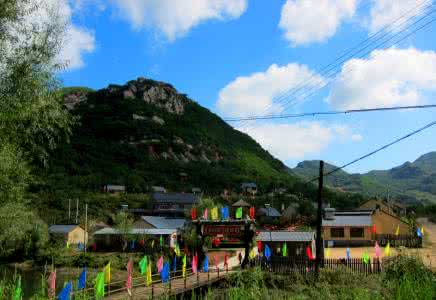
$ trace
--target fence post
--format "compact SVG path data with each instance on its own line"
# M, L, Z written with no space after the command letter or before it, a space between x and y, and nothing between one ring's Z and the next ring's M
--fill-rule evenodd
M197 285L199 285L199 273L197 269Z
M186 275L184 278L184 288L186 291Z
M210 280L210 275L209 268L208 269L208 273L207 271L208 279L208 284Z
M155 298L154 297L154 286L152 281L151 283L151 299Z
M219 279L219 266L217 269L217 275Z

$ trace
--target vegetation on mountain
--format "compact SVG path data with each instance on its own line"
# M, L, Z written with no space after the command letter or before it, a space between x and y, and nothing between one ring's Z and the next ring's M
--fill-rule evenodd
M400 166L384 171L371 171L365 174L350 174L341 170L325 178L327 185L333 188L351 192L364 193L369 196L396 199L403 202L413 204L423 203L425 204L436 203L436 152L430 152L420 157L413 162L407 162ZM317 161L303 161L290 171L305 178L309 178L317 175L319 162ZM336 166L330 164L326 164L326 172L333 170Z

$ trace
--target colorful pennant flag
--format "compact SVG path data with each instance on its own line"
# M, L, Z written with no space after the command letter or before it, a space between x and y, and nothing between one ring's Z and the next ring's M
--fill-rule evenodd
M417 235L418 237L422 237L422 233L420 228L418 226L417 229Z
M191 210L191 218L192 220L196 220L197 218L197 214L196 209L194 206Z
M376 229L376 224L373 224L372 229L372 233L375 234L376 234L377 230Z
M154 248L155 240L153 239L151 243L151 248L153 249Z
M207 255L206 255L204 260L203 263L203 272L208 272L209 266L209 260Z
M139 265L139 267L141 275L144 275L146 272L148 263L148 259L147 256L145 256L140 260Z
M179 246L177 242L175 245L175 248L174 249L176 256L180 257L181 255L181 251Z
M185 254L182 260L182 277L185 278L186 276L186 254Z
M400 233L400 228L398 224L395 232L395 234L397 237Z
M87 270L87 269L88 268L84 267L79 277L78 282L78 287L79 291L81 289L85 289L86 287Z
M211 209L211 219L214 220L218 220L218 209L219 208L215 207Z
M271 250L270 248L266 243L264 251L264 255L267 259L268 260L270 259L271 255Z
M72 288L72 283L70 280L64 287L58 296L57 300L68 300L70 299L70 295Z
M163 237L164 236L160 235L160 247L163 247L164 242Z
M152 284L152 277L151 264L152 263L148 264L146 278L146 285L149 286Z
M391 256L390 255L390 245L389 241L385 247L384 251L384 255L387 257Z
M214 262L217 273L219 270L219 262L218 257L216 254L214 257Z
M98 272L95 282L95 296L97 300L103 298L105 293L105 272L100 272L99 274Z
M48 296L51 298L55 298L56 282L56 270L55 270L51 272L48 279Z
M328 246L325 250L325 256L326 258L330 258L331 252L331 250Z
M203 214L203 219L208 220L208 208L205 208Z
M110 261L104 268L104 282L106 283L110 283L111 279L111 270Z
M133 264L131 259L129 259L129 261L127 265L127 278L126 285L125 285L127 290L129 294L130 295L131 295L132 283L132 274Z
M309 260L314 260L314 259L311 248L312 247L308 246L306 248L306 254Z
M69 249L70 245L70 243L68 239L66 243L66 248Z
M21 276L19 276L17 281L13 296L13 300L21 300L22 298L22 293L21 280Z
M161 273L163 266L163 256L162 256L158 259L157 263L157 267L158 273Z
M378 243L376 240L375 245L375 254L377 258L379 258L381 253L381 251Z
M173 261L173 269L174 275L176 273L177 269L177 257L175 254Z
M367 250L365 250L363 254L362 259L365 264L369 264L370 259L369 254Z
M255 248L251 249L249 253L249 257L250 259L254 259L256 257L256 253L255 253L254 249Z
M258 253L262 253L262 241L260 240L258 241L257 242Z
M167 262L165 262L162 269L160 273L162 282L165 283L169 281L170 269L169 263Z
M193 257L192 262L192 269L193 273L197 273L198 269L197 271L198 265L198 260L197 262L198 257L196 253Z
M287 255L287 243L284 243L282 247L283 249L282 248L282 253L283 257L286 257Z
M135 249L135 240L133 240L131 241L131 245L130 249L133 250Z
M421 228L421 232L423 236L425 234L423 225Z
M242 217L243 212L242 207L240 207L236 209L236 219L241 219Z
M254 220L255 218L255 209L254 207L250 207L249 213L250 217L250 219Z
M226 205L225 207L222 207L221 210L221 215L222 219L227 220L225 219L229 219L229 209Z
M346 249L346 257L347 259L351 259L350 249L348 246Z

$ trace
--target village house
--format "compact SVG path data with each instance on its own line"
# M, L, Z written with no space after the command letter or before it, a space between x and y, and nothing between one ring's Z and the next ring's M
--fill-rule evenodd
M199 196L191 193L164 193L156 192L151 194L151 197L153 209L153 215L160 216L184 217L187 212L195 205L199 204L200 201Z
M323 238L327 245L331 247L336 246L353 246L372 245L379 235L394 235L398 227L400 235L410 234L410 225L405 222L395 215L390 214L385 211L380 209L376 209L345 211L337 211L333 208L325 208L325 213L322 222Z
M260 222L265 223L271 223L279 221L281 216L282 216L280 212L269 204L265 204L265 206L266 207L257 209L256 213L256 217Z
M123 185L116 185L108 184L103 187L104 192L114 194L124 193L126 190L125 186Z
M361 210L362 209L373 209L371 210L379 209L386 212L387 213L393 215L401 216L406 215L407 211L405 206L397 202L391 201L393 202L387 202L383 200L379 199L371 199L367 201L366 201L360 205Z
M281 231L261 231L257 237L257 241L261 241L263 245L268 245L273 253L273 255L282 255L283 246L286 242L287 256L296 257L306 257L306 248L309 246L311 249L312 253L315 253L315 236L314 232Z
M48 227L49 236L50 234L50 239L55 241L59 241L66 244L67 243L71 245L80 243L83 244L88 241L88 234L78 225L52 225Z
M255 195L258 191L257 184L253 182L245 182L241 184L241 189L244 194L246 194Z
M183 228L186 222L186 219L182 218L171 218L159 216L142 216L139 220L134 223L134 228L153 229L151 228L158 229L171 229L178 230Z

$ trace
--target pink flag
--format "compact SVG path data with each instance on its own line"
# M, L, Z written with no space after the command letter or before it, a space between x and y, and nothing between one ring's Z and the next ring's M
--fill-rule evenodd
M380 256L380 250L381 252L379 245L377 241L375 243L375 254L378 259Z
M56 270L50 273L48 280L48 295L50 298L54 298L55 297L56 283Z
M217 255L214 256L214 261L217 272L219 268L219 265L218 267L219 261Z
M127 273L128 275L126 283L126 287L129 293L132 288L132 269L133 267L132 260L130 259L127 265Z
M208 217L208 208L205 208L203 215L203 219L206 219L207 221Z
M161 256L157 262L157 269L159 273L162 271L163 267L163 256Z
M192 267L193 273L197 273L198 262L197 261L197 253L194 257L193 255L192 263Z

